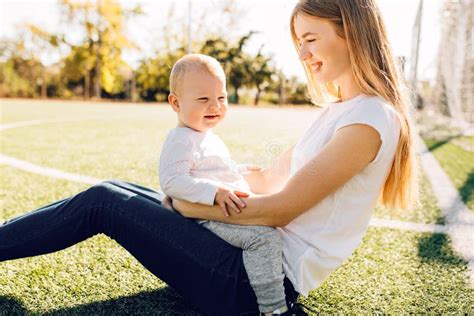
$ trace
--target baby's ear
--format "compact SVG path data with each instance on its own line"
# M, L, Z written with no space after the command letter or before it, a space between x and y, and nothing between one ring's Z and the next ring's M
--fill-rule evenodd
M176 95L171 93L168 96L168 102L172 107L175 112L179 112L179 101Z

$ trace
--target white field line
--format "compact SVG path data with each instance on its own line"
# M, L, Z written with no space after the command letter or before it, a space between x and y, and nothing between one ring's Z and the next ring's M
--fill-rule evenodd
M470 212L462 201L457 190L455 189L450 180L441 168L436 160L427 149L422 140L418 138L418 145L421 150L421 156L422 164L438 201L438 204L446 218L447 225L425 224L384 219L373 218L370 222L371 226L430 233L446 233L450 235L454 248L464 259L468 261L470 278L474 286L474 247L470 246L474 244L474 215ZM5 164L25 171L50 177L82 183L95 184L103 180L86 176L62 171L57 169L39 166L26 161L0 154L0 164ZM35 120L31 121L18 122L10 124L0 125L0 131L20 127L55 122L59 122L59 120Z
M406 230L424 233L446 233L447 231L445 226L436 224L427 224L411 222L402 221L376 218L371 218L370 225L374 227L388 228L392 228L402 230Z
M103 180L99 179L82 175L73 173L65 172L57 169L40 166L26 161L0 154L0 164L5 164L27 172L33 173L50 177L60 179L76 182L83 183L91 184L95 184Z
M445 226L452 243L453 249L461 255L468 263L471 285L474 286L474 213L469 210L462 200L458 190L455 188L450 179L442 169L438 162L427 148L424 142L418 137L417 142L420 153L422 166L430 183L446 222Z
M22 127L27 126L38 125L52 123L57 123L72 122L76 121L93 120L100 120L104 118L98 117L85 117L87 118L75 119L66 119L68 120L60 119L41 120L21 121L8 124L1 124L0 127L0 131Z
M30 121L22 121L8 124L4 124L0 125L0 131L2 131L14 128L26 126L37 125L51 122L51 120L34 120Z

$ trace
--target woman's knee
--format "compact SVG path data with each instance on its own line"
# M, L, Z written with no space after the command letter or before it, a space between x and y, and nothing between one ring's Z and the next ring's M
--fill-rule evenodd
M84 193L86 195L90 198L94 199L99 198L103 198L108 196L112 194L118 188L116 184L117 184L117 180L107 180L96 184L87 189Z
M99 185L102 184L108 186L110 186L119 187L123 185L123 182L119 180L109 179L111 180L105 180L95 185Z

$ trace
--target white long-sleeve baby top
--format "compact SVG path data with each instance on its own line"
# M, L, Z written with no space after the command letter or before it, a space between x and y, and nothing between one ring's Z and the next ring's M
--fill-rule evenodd
M168 196L186 201L208 205L213 205L218 186L224 185L240 191L250 193L250 188L241 173L245 168L232 160L228 149L221 139L210 130L205 132L199 132L187 127L176 127L169 132L162 148L159 165L159 178L161 190Z

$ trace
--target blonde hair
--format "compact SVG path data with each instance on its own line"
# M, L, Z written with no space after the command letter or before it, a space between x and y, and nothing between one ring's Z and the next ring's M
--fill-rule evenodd
M409 208L415 206L418 202L418 163L415 150L414 141L415 132L411 117L411 103L407 95L407 91L395 62L387 36L385 26L379 9L374 0L300 0L296 5L292 13L290 22L293 41L298 52L299 48L294 27L294 20L298 14L304 14L310 16L329 20L336 26L337 34L347 41L352 73L357 85L363 94L381 97L393 106L397 112L401 127L400 136L392 167L384 185L379 200L383 205L394 208ZM308 81L308 89L313 102L318 105L339 98L340 94L339 86L332 82L322 85L316 82L311 71L303 63Z
M180 58L174 65L171 71L169 80L170 82L170 93L176 94L179 89L179 85L182 81L186 72L194 71L198 70L202 70L206 71L215 76L221 78L225 81L225 75L222 67L218 61L214 58L210 56L201 54L189 54Z

